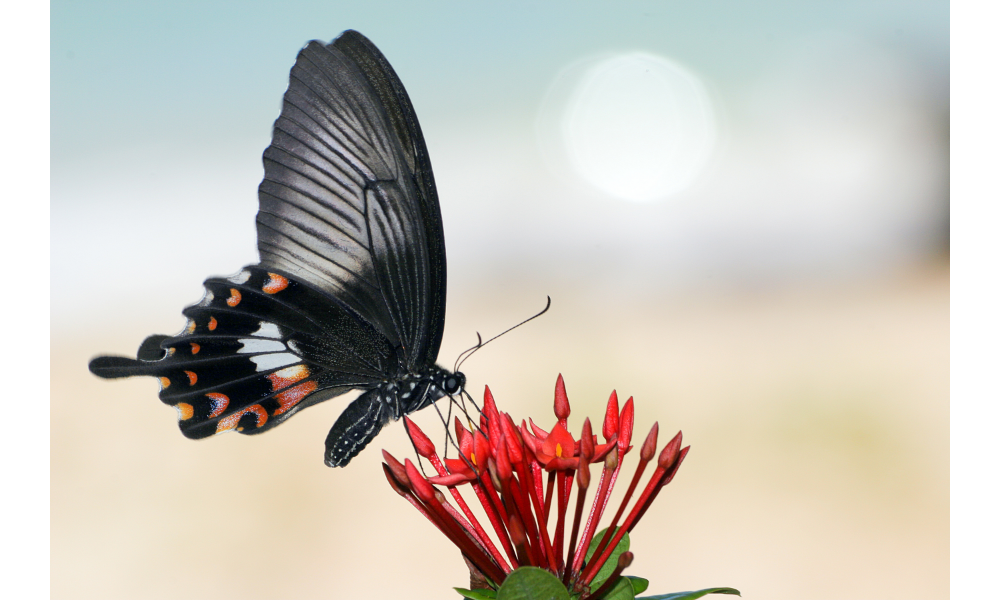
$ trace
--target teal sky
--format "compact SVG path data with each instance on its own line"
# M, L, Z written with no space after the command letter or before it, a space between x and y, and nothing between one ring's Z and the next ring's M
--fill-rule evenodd
M502 118L533 112L553 77L566 64L587 53L635 49L663 54L693 67L721 87L738 87L752 78L790 42L817 32L842 31L917 59L940 102L946 103L949 53L949 3L944 1L842 2L639 1L618 3L596 2L301 2L70 2L57 0L51 3L51 95L53 175L65 162L104 148L133 144L138 139L210 140L228 137L264 140L276 115L292 57L308 39L330 40L347 27L359 30L375 42L400 74L425 125L461 113Z

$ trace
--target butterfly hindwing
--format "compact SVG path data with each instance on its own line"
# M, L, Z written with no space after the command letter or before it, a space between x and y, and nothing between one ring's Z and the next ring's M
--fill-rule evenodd
M295 280L251 266L231 278L211 278L205 282L206 293L202 301L183 310L189 320L186 329L176 336L151 336L141 345L137 360L120 357L101 357L92 361L91 370L103 376L153 375L161 381L160 399L178 410L182 433L195 439L232 429L245 433L258 433L279 424L301 408L358 387L368 387L382 380L382 371L395 359L390 345L363 320L324 295Z

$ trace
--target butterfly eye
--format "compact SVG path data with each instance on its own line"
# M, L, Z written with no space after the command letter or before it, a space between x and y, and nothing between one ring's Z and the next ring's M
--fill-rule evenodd
M461 384L458 378L454 377L449 377L445 380L443 388L446 393L451 395L455 394L459 392L461 388Z

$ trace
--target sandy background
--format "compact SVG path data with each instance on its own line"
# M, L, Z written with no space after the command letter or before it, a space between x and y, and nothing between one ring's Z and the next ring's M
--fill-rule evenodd
M401 426L391 426L345 470L322 465L322 440L346 401L324 402L262 437L226 435L198 442L183 439L153 380L105 382L88 374L85 363L99 353L131 354L147 333L172 333L182 326L181 307L200 298L200 280L254 261L253 219L260 161L295 52L306 41L356 27L379 44L407 86L423 126L439 186L449 252L448 316L440 363L447 365L481 333L495 334L554 300L550 313L482 350L463 367L476 397L488 383L503 410L549 425L554 378L565 375L577 430L584 416L599 419L610 390L635 397L638 437L656 420L664 433L682 429L693 449L679 474L634 533L632 573L651 579L651 593L733 585L748 598L943 598L948 594L949 272L947 246L948 4L841 6L765 3L752 11L715 1L684 10L636 3L615 11L580 3L506 11L443 4L420 11L393 5L295 4L239 10L221 4L76 5L52 3L52 178L51 581L53 598L441 598L468 581L457 551L383 482L378 448L411 455ZM681 61L709 88L720 132L712 162L691 189L661 202L640 204L609 198L553 170L538 138L545 93L562 68L583 56L638 49ZM432 412L417 419L429 431L440 431Z

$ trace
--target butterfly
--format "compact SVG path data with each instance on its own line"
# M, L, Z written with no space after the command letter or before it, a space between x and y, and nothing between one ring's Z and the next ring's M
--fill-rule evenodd
M230 277L207 278L203 300L182 310L189 323L175 336L151 335L141 345L135 358L102 355L89 362L91 372L103 378L154 376L160 380L160 399L177 410L181 432L189 438L202 438L230 430L250 435L267 431L306 407L355 389L363 391L340 415L327 436L324 460L329 467L345 466L391 421L464 391L465 377L435 364L443 334L446 290L446 258L442 221L431 166L419 124L404 87L383 54L362 34L348 29L329 45L313 40L299 52L269 146L263 153L265 176L258 189L257 240L260 261Z

